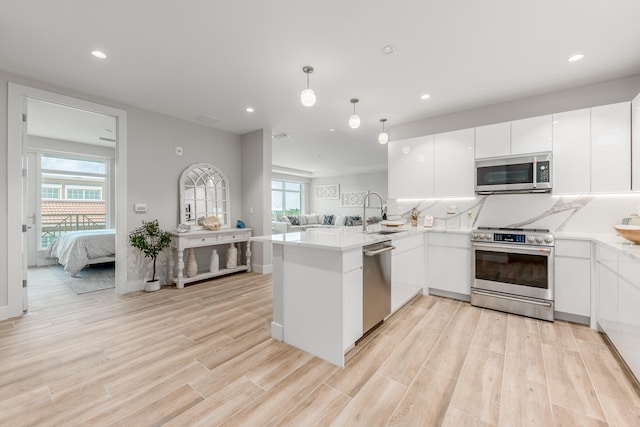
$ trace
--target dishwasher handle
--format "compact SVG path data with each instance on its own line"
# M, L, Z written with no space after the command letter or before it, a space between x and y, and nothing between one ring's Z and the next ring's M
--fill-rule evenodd
M390 251L396 249L396 247L394 246L387 246L381 249L377 250L370 251L372 250L366 250L363 252L365 256L374 256L384 252Z

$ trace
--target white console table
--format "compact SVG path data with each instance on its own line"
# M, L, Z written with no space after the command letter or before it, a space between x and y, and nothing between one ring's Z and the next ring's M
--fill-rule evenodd
M173 279L177 288L184 288L184 284L242 271L251 271L251 251L250 247L251 229L247 228L241 229L233 228L231 229L222 229L214 231L204 230L200 230L181 233L172 233L171 247L176 250L177 260L177 270ZM220 268L218 272L212 273L208 271L209 264L207 264L207 271L199 272L193 277L189 277L184 276L184 269L185 265L184 254L185 249L201 247L209 247L226 245L230 246L233 243L238 244L238 255L241 259L241 243L245 243L245 254L246 264L241 264L238 261L238 266L232 269ZM170 263L169 270L174 274L173 257L170 257Z

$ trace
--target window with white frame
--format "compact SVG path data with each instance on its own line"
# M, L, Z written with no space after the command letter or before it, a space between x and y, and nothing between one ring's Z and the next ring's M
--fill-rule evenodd
M97 186L88 186L66 185L66 199L73 200L102 200L102 188Z
M297 182L291 182L280 180L272 180L272 218L275 219L279 215L298 215L302 213L302 184Z
M44 200L59 200L61 197L61 185L42 185L41 194L41 198Z

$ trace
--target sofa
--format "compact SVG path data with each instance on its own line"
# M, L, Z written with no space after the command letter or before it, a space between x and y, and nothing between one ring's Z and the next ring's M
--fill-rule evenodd
M309 214L305 215L285 216L278 215L275 221L272 221L272 234L280 234L292 232L304 231L311 228L329 228L355 226L362 226L362 218L358 215L344 215L322 214ZM372 221L369 217L368 222L376 222L382 219L377 217Z

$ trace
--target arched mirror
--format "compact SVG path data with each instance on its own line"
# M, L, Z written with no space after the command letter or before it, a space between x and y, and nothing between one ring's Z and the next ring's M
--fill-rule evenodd
M206 163L196 163L185 169L181 175L179 183L180 189L180 223L188 226L193 229L201 225L204 219L211 216L216 216L220 222L221 228L230 228L230 211L229 186L227 178L218 168Z

